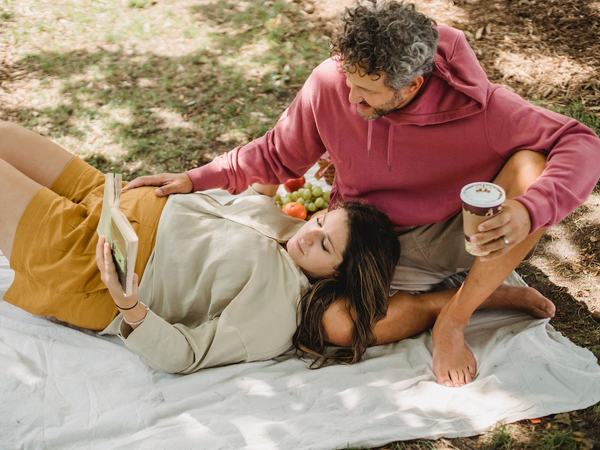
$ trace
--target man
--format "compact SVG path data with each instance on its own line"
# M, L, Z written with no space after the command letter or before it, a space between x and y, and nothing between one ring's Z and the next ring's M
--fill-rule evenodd
M426 292L452 274L471 268L462 285L437 312L433 329L433 370L439 383L455 387L470 382L476 373L476 360L464 341L464 329L474 311L486 302L538 241L545 228L560 221L589 195L599 176L600 140L587 128L574 120L532 105L506 89L490 83L461 31L445 26L436 26L430 18L416 12L413 5L394 2L359 5L345 12L343 29L333 42L333 56L317 67L273 129L250 143L221 156L209 164L181 174L165 174L135 179L128 187L156 185L158 196L219 187L238 193L254 182L277 184L304 174L326 150L337 168L332 203L350 200L369 202L387 213L399 228L402 255L392 287L399 292L390 298L388 313L374 328L378 344L400 339L422 329L432 319L406 300L406 292ZM492 180L504 187L508 196L501 213L483 224L472 240L486 256L473 258L464 251L459 191L468 182ZM337 303L326 320L341 324L350 316L342 301ZM347 336L337 334L333 327L327 333L331 343L345 343ZM541 303L542 317L554 315L552 303Z

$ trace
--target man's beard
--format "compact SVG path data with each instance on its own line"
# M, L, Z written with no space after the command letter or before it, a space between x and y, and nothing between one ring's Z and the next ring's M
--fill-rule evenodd
M373 108L374 110L373 114L365 115L361 114L357 109L357 111L360 116L367 120L375 120L382 116L392 112L399 108L397 106L403 103L403 99L399 89L398 91L395 91L393 98L388 102L378 108Z

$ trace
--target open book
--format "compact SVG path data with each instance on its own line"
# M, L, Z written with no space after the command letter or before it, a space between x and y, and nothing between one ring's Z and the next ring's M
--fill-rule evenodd
M133 284L133 278L138 246L138 237L124 213L119 209L119 205L121 189L121 174L106 173L105 178L104 195L101 215L97 230L98 234L105 236L110 245L118 277L124 292L128 295L132 294Z

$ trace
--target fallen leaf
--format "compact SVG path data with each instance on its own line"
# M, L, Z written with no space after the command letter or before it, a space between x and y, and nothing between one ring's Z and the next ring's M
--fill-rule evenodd
M482 38L484 30L484 27L480 27L476 32L475 35L475 39L478 40Z
M571 419L568 413L562 413L554 416L554 420L557 422L570 426L571 424Z

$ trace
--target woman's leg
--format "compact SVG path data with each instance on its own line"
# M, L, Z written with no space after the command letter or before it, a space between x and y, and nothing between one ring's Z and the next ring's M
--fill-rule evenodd
M14 123L0 121L0 159L5 161L15 168L40 185L50 187L62 172L66 165L75 156L63 148L38 134L28 130Z
M0 205L4 205L0 211L0 249L5 256L10 260L11 253L16 232L17 226L27 206L42 186L26 176L4 160L0 159Z
M374 330L377 340L377 344L383 344L397 341L415 335L432 327L442 308L452 297L458 289L450 289L445 291L431 292L414 295L407 294L395 296L391 299L386 317L376 324ZM478 309L490 309L515 310L527 313L536 318L550 318L554 316L556 308L554 304L535 289L528 287L518 287L506 285L501 285L482 303Z

